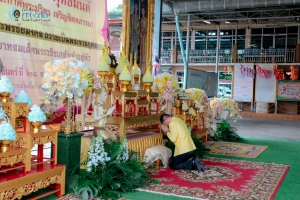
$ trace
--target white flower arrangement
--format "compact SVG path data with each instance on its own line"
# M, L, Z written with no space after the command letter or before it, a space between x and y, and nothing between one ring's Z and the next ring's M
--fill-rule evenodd
M188 105L186 101L183 101L182 104L182 110L186 110L185 111L189 109Z
M229 111L230 115L234 121L235 121L240 118L242 118L239 111L240 111L238 108L238 103L233 100L234 99L222 98L214 98L214 99L210 101L210 107L212 111L213 117L214 119L217 115L217 114L221 115L223 112L224 111Z
M0 140L16 140L16 133L11 124L10 121L7 116L5 112L6 111L2 109L2 105L0 108L0 118L5 120L0 123Z
M74 97L77 98L81 98L85 92L91 90L93 86L93 80L92 71L89 66L84 63L85 62L80 61L75 58L68 58L61 60L54 60L54 62L47 62L44 66L45 71L44 76L42 80L43 85L41 86L44 91L44 96L42 99L46 105L52 105L57 106L57 99L61 99L68 98L70 99Z
M28 112L28 116L27 116L29 121L32 122L45 122L46 120L46 116L39 106L35 105L34 104L31 108L29 114Z
M97 170L95 169L100 165L103 169L105 166L106 162L110 161L111 159L105 151L104 146L103 138L101 135L103 134L98 134L98 137L96 137L92 144L88 153L89 157L89 161L87 163L87 171L90 172L93 170Z
M32 101L27 93L23 90L22 90L15 96L17 97L13 100L16 102L24 102L28 103L30 107L31 107L33 103L32 102Z
M125 137L122 142L121 153L117 156L116 160L118 160L120 162L126 162L129 158L128 143L127 139Z
M189 114L192 114L190 115L196 116L196 113L194 109L193 108L192 106L189 110Z
M8 93L12 93L16 90L15 89L13 85L7 77L8 76L1 76L0 81L0 93L6 92Z

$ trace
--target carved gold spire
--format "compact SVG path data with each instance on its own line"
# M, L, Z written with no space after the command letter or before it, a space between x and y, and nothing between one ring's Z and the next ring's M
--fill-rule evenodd
M150 88L152 85L154 80L151 73L151 63L149 62L147 66L146 72L144 76L143 77L142 82L143 80L143 84L147 92L150 92Z
M131 70L131 73L133 77L135 83L140 83L141 75L141 71L138 65L137 64L137 59L135 54L134 59L134 63Z

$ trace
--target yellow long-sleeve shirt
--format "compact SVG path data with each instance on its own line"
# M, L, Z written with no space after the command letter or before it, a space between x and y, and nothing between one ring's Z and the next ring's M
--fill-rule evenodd
M192 151L196 149L196 147L192 139L189 131L185 123L180 118L174 117L173 117L169 125L169 131L167 134L168 138L175 144L175 149L174 156L175 156L186 153Z

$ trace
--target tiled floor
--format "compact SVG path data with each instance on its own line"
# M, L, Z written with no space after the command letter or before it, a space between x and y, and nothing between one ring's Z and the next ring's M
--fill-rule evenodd
M231 119L227 119L231 125L232 126L236 128L237 128L237 132L242 138L243 136L250 137L260 137L268 139L273 139L278 140L278 139L294 141L300 141L300 120L289 120L275 119L253 118L244 118L240 119L235 122ZM215 125L214 123L213 129L215 130ZM217 122L219 121L215 121L215 123Z

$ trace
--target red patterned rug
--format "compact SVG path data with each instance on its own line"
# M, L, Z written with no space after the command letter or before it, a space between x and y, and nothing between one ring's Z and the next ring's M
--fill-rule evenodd
M138 190L171 195L199 199L214 199L239 200L254 199L265 200L274 198L289 168L289 166L284 165L245 161L241 160L236 160L216 158L206 158L201 160L207 170L204 173L200 174L195 170L179 170L175 171L168 168L166 169L161 169L157 175L153 175L153 178L155 178L161 182L161 184L153 184L145 188L142 188Z

